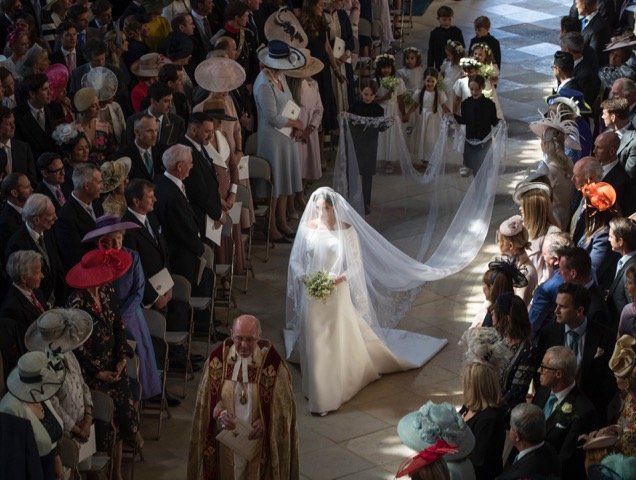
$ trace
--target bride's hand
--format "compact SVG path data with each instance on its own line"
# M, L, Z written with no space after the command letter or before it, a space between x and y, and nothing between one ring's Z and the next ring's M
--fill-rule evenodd
M346 281L346 276L344 275L340 275L342 276L338 276L334 279L335 285L337 285Z

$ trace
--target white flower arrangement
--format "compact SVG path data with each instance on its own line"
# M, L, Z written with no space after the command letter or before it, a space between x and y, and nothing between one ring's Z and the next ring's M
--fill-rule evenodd
M377 67L378 63L382 60L390 60L394 65L395 61L395 56L387 53L383 54L379 55L375 58L374 63L374 68Z
M417 56L421 56L421 52L418 48L411 46L404 48L403 51L404 55L411 53L417 55Z
M460 42L452 40L448 39L450 40L447 40L447 46L454 50L457 54L461 55L465 55L465 50L463 46L462 46Z
M478 69L483 65L479 61L472 57L464 57L460 59L459 64L460 67L463 68L471 67L472 68Z
M562 404L561 409L562 413L567 414L571 414L573 411L573 407L571 403L567 402L566 402Z
M331 294L335 287L335 282L325 271L316 271L307 277L304 281L307 293L311 297L325 301Z
M64 123L66 124L61 124L56 127L52 134L53 140L60 146L68 143L72 140L77 137L80 132L76 124L74 123Z
M386 76L388 77L383 77L380 81L381 86L387 90L388 91L392 93L395 91L399 84L399 79L394 76Z

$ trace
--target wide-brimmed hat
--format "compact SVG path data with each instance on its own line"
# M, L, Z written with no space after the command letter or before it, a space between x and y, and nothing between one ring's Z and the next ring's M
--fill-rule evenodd
M303 48L307 46L308 42L308 37L295 14L288 8L288 7L283 6L269 16L264 25L264 34L268 41L279 40L296 48Z
M82 289L98 287L114 281L124 275L132 265L132 256L127 251L101 247L84 254L80 262L70 269L66 276L66 282L71 288Z
M444 458L449 461L456 461L466 458L472 451L475 445L475 438L467 424L451 404L445 402L438 404L429 401L418 410L410 413L399 421L397 428L398 434L402 442L410 448L418 452L433 445L440 439L457 446L457 452L447 454Z
M583 440L586 442L582 445L583 450L591 450L611 448L618 442L620 436L621 430L618 425L614 424L586 434L580 435L577 440L581 441Z
M114 97L117 91L118 85L118 80L116 74L106 67L96 67L90 69L82 78L81 83L83 87L89 87L94 89L97 92L98 100L104 102Z
M296 78L306 78L311 77L322 71L324 67L324 63L318 59L311 56L310 50L304 48L300 48L301 53L305 56L306 60L305 66L292 70L286 71L285 75L289 77Z
M581 191L586 200L586 205L600 211L605 211L611 208L615 205L617 197L616 192L613 186L606 182L594 182L584 185L581 189Z
M75 94L73 99L76 110L81 113L89 109L94 103L99 101L99 96L98 98L97 91L93 88L85 87L78 90Z
M620 35L612 37L604 50L606 52L613 50L630 47L636 45L636 35L632 32L627 32L627 33Z
M622 335L617 341L611 358L609 362L609 367L615 375L620 378L636 378L636 338L629 335Z
M446 455L457 453L457 449L455 445L450 444L439 438L435 443L435 444L423 450L408 461L405 465L401 467L396 475L396 479L418 471L424 467L433 464Z
M243 67L237 61L224 57L212 57L203 61L196 67L195 74L195 79L198 85L210 92L228 92L239 88L246 81L246 73Z
M260 62L267 67L278 70L291 70L302 67L306 64L306 60L304 56L297 48L291 47L283 41L276 40L272 40L266 47L262 47L258 52L258 57Z
M194 46L192 39L188 35L178 31L173 31L167 36L165 44L166 56L173 60L177 60L186 58L193 54Z
M60 358L40 351L35 351L26 353L19 358L17 366L9 375L6 382L7 388L12 395L23 402L32 403L39 403L47 400L57 393L63 383L65 375L65 370L64 365Z
M563 112L559 113L549 112L548 116L547 116L529 124L530 130L542 139L548 127L554 129L564 134L564 145L574 150L581 150L578 129L576 122L573 120L567 120L563 119Z
M140 77L157 77L159 73L159 70L162 64L161 59L161 55L157 53L149 53L140 57L138 61L133 64L131 70L134 75Z
M75 349L81 345L90 337L93 327L93 321L91 315L83 310L74 308L70 309L56 308L47 311L29 326L25 335L25 344L30 351L45 351L47 347L52 351L64 353Z
M48 79L50 93L52 101L58 100L62 93L66 89L69 78L69 71L65 64L56 63L58 64L51 64L45 72Z
M548 198L551 198L552 194L552 189L550 185L544 181L542 181L539 179L534 180L530 178L527 178L517 184L513 193L513 201L520 206L522 197L527 193L534 190L538 190L547 194Z
M585 101L582 92L574 89L563 88L556 94L551 95L546 98L546 104L551 105L554 103L560 102L572 107L574 106L578 107L578 114L592 114L592 109ZM567 102L563 99L570 99L571 102Z
M100 168L102 176L102 182L101 193L108 193L112 191L124 182L127 178L131 168L132 162L130 157L122 157L113 161L107 161L102 164Z
M84 243L98 239L110 233L120 231L141 228L138 224L132 222L122 221L118 215L112 214L105 214L97 218L96 223L96 227L85 235L82 240Z

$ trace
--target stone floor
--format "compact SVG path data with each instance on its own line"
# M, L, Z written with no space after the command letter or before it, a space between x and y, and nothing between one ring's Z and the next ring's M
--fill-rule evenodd
M455 24L462 28L466 42L473 36L473 20L480 15L489 15L493 25L492 34L501 41L503 64L498 91L503 110L509 124L509 139L505 173L501 175L489 234L480 253L467 269L446 279L427 284L408 315L401 323L401 328L448 339L448 346L423 367L417 370L387 375L364 389L338 411L321 418L309 415L306 401L300 393L300 374L297 366L290 366L294 379L300 439L300 466L302 478L315 480L330 479L392 479L401 461L412 452L401 444L395 428L400 418L429 400L461 403L461 355L456 343L483 300L479 281L485 264L496 252L493 232L500 221L517 212L509 193L527 168L538 160L538 142L527 128L527 122L538 119L538 112L554 83L551 77L551 57L558 48L559 17L567 13L570 3L566 0L464 0L450 3L455 12ZM282 331L285 321L285 294L287 263L290 247L277 244L267 264L254 258L255 279L250 279L249 294L237 293L239 310L256 315L263 323L263 336L273 340L282 353ZM186 464L193 406L199 377L188 383L187 397L181 406L172 410L172 418L166 420L160 441L147 440L144 449L145 460L136 467L135 478L153 480L185 478ZM390 211L382 203L394 195L395 176L377 175L373 193L379 199L368 221L380 231L391 223ZM433 1L424 16L415 18L415 29L404 43L426 49L429 29L437 25L435 10L444 2ZM153 419L146 419L142 429L149 438L155 425ZM454 175L458 188L465 189L468 181ZM205 354L205 345L197 343L194 348ZM168 381L173 391L178 390L174 381ZM321 184L331 181L328 175Z

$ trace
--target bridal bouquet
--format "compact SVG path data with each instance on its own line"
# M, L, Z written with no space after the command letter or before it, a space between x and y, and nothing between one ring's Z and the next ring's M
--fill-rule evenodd
M327 273L323 271L317 271L306 277L304 281L306 289L308 295L316 299L323 300L327 299L331 294L335 287L335 281L329 277Z
M399 79L394 76L386 76L388 77L383 77L380 82L382 87L391 93L395 91L399 84Z

